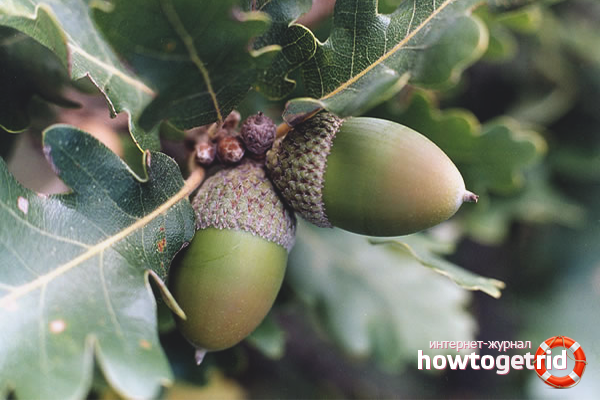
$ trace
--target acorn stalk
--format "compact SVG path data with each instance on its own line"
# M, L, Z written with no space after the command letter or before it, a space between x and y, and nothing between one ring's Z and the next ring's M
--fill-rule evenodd
M291 130L283 140L276 142L273 148L267 155L267 168L275 185L292 208L309 221L321 227L336 226L352 232L373 236L395 236L414 233L441 223L452 216L465 201L477 201L477 196L465 189L464 181L457 168L441 149L424 136L405 126L381 119L360 117L343 120L330 113L321 113Z

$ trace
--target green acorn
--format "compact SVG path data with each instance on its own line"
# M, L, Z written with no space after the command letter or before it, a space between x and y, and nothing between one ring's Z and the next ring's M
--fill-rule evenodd
M293 247L295 232L295 219L277 195L262 166L247 161L238 167L221 170L204 182L193 201L197 219L197 232L179 264L174 267L169 276L169 286L176 300L186 314L186 320L177 318L177 325L182 334L198 349L197 358L199 362L205 351L222 350L235 345L249 335L262 321L272 306L283 280L289 250Z
M464 201L473 202L477 200L477 196L466 190L462 176L447 155L427 138L405 126L381 119L360 117L343 120L330 113L322 113L294 127L283 140L277 141L267 155L266 165L273 182L288 203L307 220L321 227L339 227L352 232L374 236L395 236L409 234L437 225L454 215Z

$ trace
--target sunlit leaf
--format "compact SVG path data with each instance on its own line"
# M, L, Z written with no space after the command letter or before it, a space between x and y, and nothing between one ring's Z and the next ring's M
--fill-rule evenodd
M18 398L66 399L84 397L90 384L95 356L107 379L118 392L128 397L147 398L157 394L161 386L170 383L171 372L157 337L156 306L147 275L164 277L172 257L192 238L194 231L194 215L186 196L192 189L184 184L176 164L162 153L148 153L145 159L148 178L139 178L113 153L91 136L68 126L60 125L45 131L44 151L62 180L72 189L73 193L51 196L39 195L19 185L7 171L5 163L0 159L0 318L0 391L14 390Z
M404 252L426 267L432 268L436 272L449 278L457 284L462 287L469 290L479 290L493 297L498 298L501 296L500 290L506 287L504 283L495 279L483 277L462 268L444 259L441 255L448 254L454 251L452 246L445 245L427 236L420 234L406 236L395 240L387 239L371 239L371 242L378 245L389 245L400 251Z
M388 98L399 90L408 82L431 86L441 86L457 80L462 70L482 55L487 46L487 32L485 26L476 18L472 16L472 9L481 2L473 0L451 0L439 1L419 0L402 2L393 14L385 15L377 13L377 0L338 0L335 5L332 30L328 39L323 43L319 43L315 56L302 66L304 82L309 98L294 99L288 103L284 115L286 122L293 125L324 108L342 116L355 115Z
M255 49L274 44L281 46L281 53L274 58L272 65L259 76L256 88L271 99L281 99L288 95L296 86L296 82L287 75L314 56L316 49L316 39L309 29L301 25L293 23L298 17L309 10L312 4L312 0L265 0L257 2L257 10L267 13L271 18L272 22L268 32L256 39L254 45Z

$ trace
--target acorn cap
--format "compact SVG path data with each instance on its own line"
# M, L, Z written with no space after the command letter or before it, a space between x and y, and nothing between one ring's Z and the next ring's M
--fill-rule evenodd
M323 199L323 190L324 178L327 162L335 136L344 121L331 113L320 113L296 127L282 140L277 140L267 155L266 166L275 185L281 192L283 196L295 211L301 214L304 219L320 227L333 227L326 215Z
M321 113L295 127L268 152L266 165L274 184L292 207L304 218L320 227L336 226L356 233L374 236L397 236L413 233L436 225L451 217L464 201L476 201L476 196L467 191L459 171L445 153L426 137L407 127L394 122L373 118L358 117L343 120L329 113Z
M264 169L261 165L248 161L233 168L227 168L219 171L205 181L194 198L192 205L196 212L198 230L213 227L219 229L241 230L275 243L283 247L289 252L293 246L295 235L295 217L278 196L271 182L267 177Z

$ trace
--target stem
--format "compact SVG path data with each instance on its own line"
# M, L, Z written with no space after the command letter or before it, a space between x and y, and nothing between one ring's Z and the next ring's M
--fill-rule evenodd
M277 128L276 137L277 139L285 137L287 134L291 129L291 128L286 122L282 122Z
M478 202L479 196L467 190L463 196L463 202L477 203Z
M188 177L185 181L184 187L188 190L186 190L188 196L200 186L203 181L205 177L205 171L203 167L197 166L198 167L193 169Z

